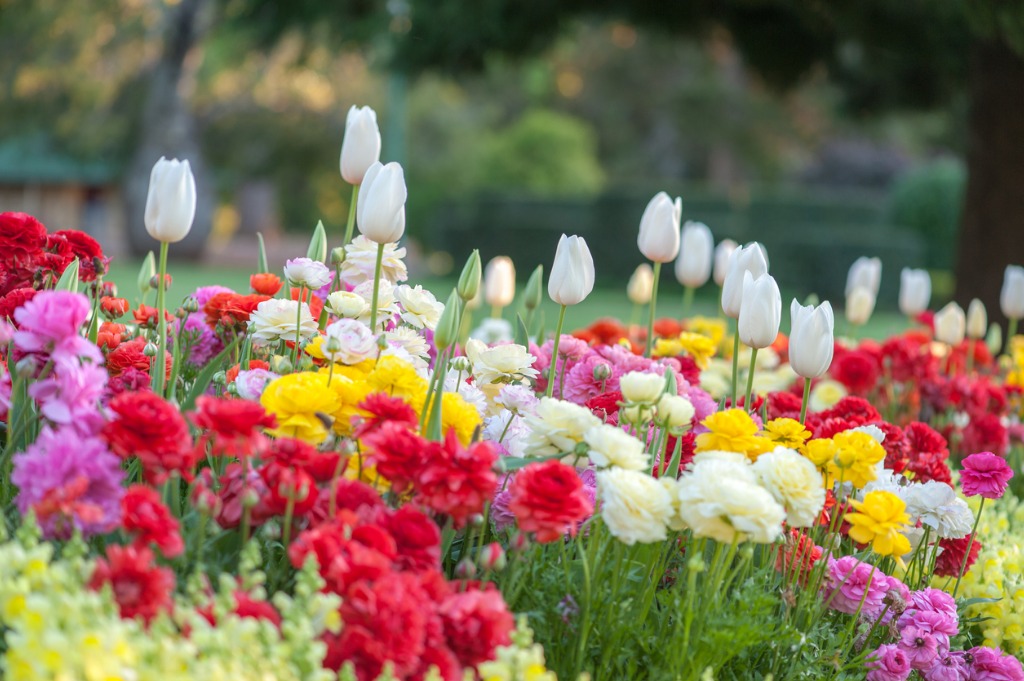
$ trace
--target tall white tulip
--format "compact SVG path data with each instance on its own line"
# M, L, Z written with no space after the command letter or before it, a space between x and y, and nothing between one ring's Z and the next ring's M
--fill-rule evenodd
M731 255L737 249L738 245L733 239L725 239L718 244L715 248L714 257L713 278L717 286L722 287L727 276Z
M722 288L722 309L727 316L735 319L739 318L743 291L744 273L749 272L754 280L767 272L767 261L760 245L755 242L738 248L730 255L727 273Z
M191 231L196 209L196 187L194 178L188 161L171 160L161 157L152 168L144 216L145 227L150 236L163 243L175 243L181 241Z
M395 161L385 165L375 162L367 171L359 188L357 210L357 222L359 231L370 240L380 245L399 241L404 233L405 225L405 203L408 196L402 166Z
M952 346L958 345L964 340L966 328L966 317L963 309L956 302L950 302L934 315L935 339Z
M368 106L360 107L352 106L349 111L346 120L345 133L340 156L340 169L343 179L350 184L359 185L363 183L365 175L370 167L379 161L381 149L381 138L375 110Z
M1024 318L1024 267L1010 265L1005 268L1004 279L1000 297L1000 306L1003 313L1009 320L1016 321Z
M876 302L876 297L868 288L861 286L856 286L847 296L845 310L845 315L849 323L858 326L865 324L870 318L873 312Z
M679 254L675 262L675 276L682 285L691 288L699 288L707 282L711 274L714 254L714 243L712 235L708 227L703 223L691 221L687 221L681 230L681 244Z
M682 207L681 199L677 197L674 201L664 192L658 192L647 205L641 219L638 240L639 249L645 257L656 263L666 263L676 258L680 248L680 223Z
M560 338L567 306L580 303L592 292L595 281L595 270L592 256L584 239L576 235L569 237L562 233L558 244L548 283L548 293L552 300L561 306L555 333L552 354L553 360L549 371L546 395L550 398L553 393Z
M931 294L931 281L929 273L923 269L902 268L901 273L901 283L899 297L899 306L902 313L909 317L915 317L927 310Z
M775 279L766 273L754 279L748 271L744 273L742 302L738 324L739 335L742 342L753 348L761 349L770 346L778 336L781 320L781 295Z
M645 305L649 303L651 299L653 283L653 271L650 265L646 263L641 263L630 277L627 287L627 296L631 302L637 305Z
M797 375L808 379L817 378L825 374L831 365L834 349L834 314L830 303L826 301L817 306L802 306L795 298L791 304L791 332L789 340L789 363Z
M979 340L985 338L988 330L987 310L981 300L975 298L970 301L967 312L966 330L966 334L970 339Z
M849 269L845 293L848 298L855 288L860 287L866 288L876 299L880 288L882 264L880 259L876 257L872 258L862 256L855 261Z
M489 261L485 269L484 280L484 296L486 302L499 312L495 316L500 315L500 309L511 304L515 296L516 275L513 262L508 256L497 256Z

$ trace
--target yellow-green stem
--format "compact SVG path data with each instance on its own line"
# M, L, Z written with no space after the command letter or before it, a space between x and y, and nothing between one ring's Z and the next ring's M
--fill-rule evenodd
M377 335L377 318L378 308L379 288L382 269L382 263L385 244L379 243L378 245L376 258L374 280L371 305L371 322L370 326L373 334Z
M346 246L351 240L355 223L357 202L358 199L359 185L353 185L347 224L342 247Z
M298 357L298 353L301 340L301 326L302 322L301 315L305 287L300 284L297 303L296 324L294 346L292 350L291 361L293 369L295 369Z
M747 380L746 395L744 407L748 412L751 408L751 404L754 373L755 373L756 359L758 350L756 347L751 349L751 357Z
M738 394L738 358L740 347L740 341L737 328L737 330L734 334L734 344L732 362L732 370L731 391L732 405L734 408L737 404Z
M560 338L563 326L567 305L561 305L560 308L559 318L555 332L551 362L548 372L548 382L546 390L546 397L552 397L554 386L556 379L556 371Z
M653 269L653 277L652 292L650 306L650 313L648 323L648 330L645 356L650 358L654 344L654 324L656 316L656 306L661 267L661 262L655 262Z
M157 287L157 304L159 345L155 363L155 370L151 378L153 390L157 395L163 396L165 388L166 356L167 331L165 313L165 280L169 242L161 242L159 261L159 269Z
M811 387L811 379L805 377L804 382L803 398L801 403L800 422L802 423L806 423L806 415L808 407L809 398Z
M972 547L977 534L977 530L983 510L986 498L982 496L979 508L979 510L974 523L968 544L965 551L964 555L954 588L952 595L955 600L963 576L967 569L967 565Z
M683 306L683 315L684 317L689 314L693 304L696 289L690 286L686 286L684 291Z

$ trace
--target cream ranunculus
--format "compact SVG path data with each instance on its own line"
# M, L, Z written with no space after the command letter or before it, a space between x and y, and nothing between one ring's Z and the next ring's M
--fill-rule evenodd
M1000 306L1003 313L1008 319L1017 320L1024 318L1024 267L1010 265L1006 267L1000 297Z
M583 442L584 434L590 429L602 423L589 409L565 401L544 397L539 401L533 414L525 417L525 425L529 428L525 450L526 455L540 457L564 454L563 461L573 465L577 458L577 445Z
M656 404L656 421L672 429L679 429L690 425L695 414L695 409L690 400L682 396L664 393Z
M717 286L721 287L724 283L728 272L731 255L737 249L738 245L733 239L723 239L715 248L714 254L713 279Z
M300 339L308 339L317 334L318 328L317 322L312 317L308 304L301 303L301 313L297 308L299 302L285 299L270 299L261 302L250 316L249 326L254 344L262 346L285 340L294 341L296 333L296 323L298 318Z
M606 424L601 424L588 430L584 435L584 440L589 447L588 455L592 463L598 468L604 468L615 467L627 470L642 471L649 469L649 457L642 442L618 427Z
M849 268L845 294L848 298L856 287L862 287L868 290L873 298L877 298L880 287L882 264L880 259L876 257L872 258L861 256Z
M430 347L425 338L417 330L404 326L398 326L384 334L385 339L390 346L401 348L412 357L414 366L419 370L427 370L430 351Z
M534 378L538 375L538 371L532 367L537 358L530 354L524 346L511 343L484 349L474 353L472 360L474 376L478 385L483 386L495 383L521 383L525 380Z
M330 313L338 317L345 318L359 318L369 307L363 297L353 292L345 291L337 291L328 295L325 305Z
M324 341L321 345L321 351L328 360L349 365L354 365L377 354L377 347L376 340L366 325L353 319L342 319L328 325L325 329L325 336Z
M548 293L552 300L560 305L570 306L580 303L593 291L595 280L595 272L593 259L585 240L578 236L567 237L563 233L558 244L548 283Z
M377 249L377 244L360 234L354 237L352 241L345 246L345 259L341 267L341 278L344 283L354 287L374 278ZM396 243L387 243L384 250L381 273L382 278L394 284L405 281L409 278L404 259L407 250Z
M343 179L351 185L361 185L368 169L379 160L381 149L381 137L375 111L368 106L361 107L351 106L346 119L345 133L340 158L340 169Z
M825 374L831 365L834 349L834 319L831 304L827 301L816 307L810 306L801 306L795 298L791 304L791 331L789 343L789 359L790 365L797 375L808 379L817 378Z
M674 201L664 192L659 192L651 200L645 209L641 219L638 238L638 246L642 254L651 261L659 263L671 262L679 254L680 244L680 224L682 205L680 197Z
M967 312L966 329L966 333L969 338L976 340L984 339L987 333L988 327L987 312L984 303L980 300L976 298L970 301Z
M824 482L818 469L809 459L790 449L778 447L773 451L762 455L753 463L752 468L760 483L786 511L786 522L792 527L812 527L817 521L825 502L825 493Z
M714 242L710 229L703 223L688 220L682 228L680 251L675 263L675 275L680 284L687 287L698 288L704 285L710 277L714 258Z
M160 242L171 243L178 242L185 238L191 229L196 209L196 187L194 178L188 161L168 160L161 156L152 169L144 215L145 227L150 236Z
M811 411L821 411L833 407L844 397L848 395L848 392L843 384L830 379L820 381L815 384L811 391L809 399L809 407Z
M966 317L962 308L954 302L950 302L934 315L935 338L944 343L955 346L963 342L966 330Z
M902 268L901 273L901 283L899 295L899 307L902 313L909 317L915 317L927 310L931 295L931 282L929 273L923 269Z
M511 304L515 298L516 278L515 268L512 260L506 256L497 256L489 261L485 269L484 278L484 298L487 304L493 307L502 308Z
M721 303L723 311L728 317L735 319L739 318L743 292L744 273L749 272L752 278L756 279L767 272L768 267L764 252L759 244L752 243L732 251L730 257L726 276L722 286L722 292Z
M612 535L627 545L638 543L651 543L664 540L667 536L667 526L675 514L673 504L669 492L659 481L648 474L619 468L613 468L597 473L598 494L601 516Z
M866 323L870 318L873 312L876 300L875 296L868 288L861 286L856 286L846 297L845 315L847 319L851 324L860 326Z
M754 472L740 464L722 460L707 460L695 463L691 469L680 478L678 489L680 517L696 536L710 538L723 543L731 543L735 538L762 543L774 542L781 534L786 512L770 493L754 481Z
M394 293L394 286L389 282L382 279L379 286L377 305L377 326L383 326L399 312ZM354 288L352 292L363 298L366 305L363 311L357 319L369 325L371 318L372 295L373 281L367 281ZM379 332L380 329L371 329L371 331Z
M434 330L445 306L436 299L432 293L424 289L419 285L412 287L403 284L395 288L394 293L397 300L402 307L401 319L408 324L418 329L424 328Z
M755 279L746 271L744 275L742 300L738 322L738 331L741 341L751 348L763 349L771 345L778 335L781 322L781 295L774 278L766 273Z
M649 264L645 263L639 265L631 276L627 285L627 296L630 301L636 305L645 305L649 304L652 296L653 286L653 270Z
M397 161L383 165L378 162L371 165L367 171L360 186L357 203L357 225L361 234L377 244L386 244L398 241L403 236L405 228L405 207L407 192L402 166Z
M306 257L287 260L284 269L285 278L291 283L295 285L317 290L329 283L331 279L329 270L323 263Z
M626 402L637 404L656 404L665 391L666 382L663 376L652 373L635 371L627 373L620 378L620 389Z

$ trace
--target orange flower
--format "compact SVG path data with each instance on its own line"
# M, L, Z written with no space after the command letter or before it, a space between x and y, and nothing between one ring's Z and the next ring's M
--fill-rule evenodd
M272 296L276 295L282 286L282 281L276 274L270 273L259 273L250 275L250 286L254 292L261 295Z

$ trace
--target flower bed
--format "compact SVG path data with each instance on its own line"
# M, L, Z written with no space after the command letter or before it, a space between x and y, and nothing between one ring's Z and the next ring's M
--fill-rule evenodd
M562 307L583 303L594 286L594 264L584 239L562 236L549 273L534 272L509 323L500 312L516 302L514 264L498 259L484 270L475 252L445 303L408 282L403 256L405 184L398 164L380 165L373 112L355 111L341 165L359 200L345 236L314 230L307 255L289 260L280 277L258 261L247 292L212 286L168 297L167 250L191 225L195 189L187 164L161 160L154 171L145 219L162 252L143 266L138 295L123 297L104 278L107 261L98 244L77 232L51 233L27 214L0 214L0 337L6 350L0 397L5 434L0 485L5 514L0 552L1 670L12 679L445 679L925 679L929 681L1023 679L1020 591L1020 415L1024 349L1012 332L1006 357L978 311L947 307L930 318L925 283L916 273L906 279L900 305L916 320L909 331L883 341L835 339L832 306L792 304L792 333L780 335L781 299L760 246L713 245L706 227L680 224L679 203L659 194L642 217L638 246L654 265L632 279L628 295L649 310L647 327L602 320L572 333L544 334L536 311L544 291ZM677 279L691 290L716 278L726 318L657 319L660 265L673 262ZM863 260L851 269L845 312L852 336L874 307L881 263ZM1024 279L1010 271L1003 301L1010 318L1024 317ZM472 311L485 300L493 315L474 328Z

